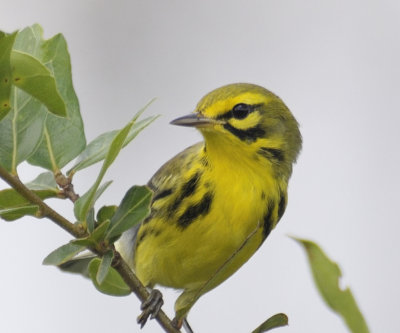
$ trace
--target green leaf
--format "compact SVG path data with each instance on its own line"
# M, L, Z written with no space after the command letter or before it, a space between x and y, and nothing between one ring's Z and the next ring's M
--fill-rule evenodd
M10 59L14 59L17 67L13 77L19 79L15 84L20 84L23 88L41 99L41 101L14 85L11 89L11 110L0 123L0 141L2 145L0 152L0 164L15 175L18 164L28 159L30 163L46 168L53 171L57 171L78 155L86 146L78 102L72 86L71 71L69 57L65 41L60 34L45 42L42 37L42 29L37 24L23 30L18 33L13 46L14 50ZM46 103L52 110L59 107L60 96L67 109L68 119L51 114L42 102ZM46 82L49 82L48 73L54 78L56 86L55 91L53 84L42 85L42 79L35 75L28 79L29 74L45 73ZM26 81L14 75L21 74L25 75ZM39 78L40 87L33 82ZM51 91L58 93L59 97L54 97Z
M97 213L96 218L99 223L103 222L107 220L111 220L112 217L115 213L118 207L119 206L113 205L109 205L111 206L105 206L101 207L99 211Z
M2 34L0 41L0 121L7 115L11 108L11 103L10 98L12 85L12 67L10 59L11 52L17 33L16 31L12 34L8 35Z
M12 208L17 207L23 207L32 204L28 200L19 194L16 190L12 189L6 189L0 191L0 209ZM35 190L34 193L38 195L41 199L46 200L44 199L52 198L57 196L57 192L50 190Z
M110 222L110 220L105 220L107 221L103 221L98 227L97 226L91 235L89 237L95 241L96 242L98 242L104 239L107 230L108 230Z
M79 109L79 104L72 83L70 58L64 37L60 33L45 41L42 37L42 28L38 25L34 25L25 29L19 33L14 45L14 49L21 52L29 54L46 66L51 73L55 80L57 90L63 101L66 107L68 118L62 118L53 114L46 112L47 116L40 138L39 147L34 150L34 154L28 158L29 163L40 166L52 171L56 171L60 169L77 156L84 148L86 144L82 121Z
M76 239L78 240L73 240L72 243L87 246L91 246L95 247L99 242L103 240L106 232L109 226L110 222L109 220L102 222L97 228L95 228L92 234L84 238Z
M72 172L74 173L78 171L88 167L104 159L106 156L110 146L113 140L119 131L118 130L114 130L102 134L89 143L83 152L78 156L76 164L66 173L70 174ZM138 122L135 122L123 144L123 148L129 143L145 128L157 118L157 116L153 116L144 119ZM138 113L135 117L134 120L150 105L151 101L142 109Z
M23 90L40 101L46 106L48 110L56 115L65 117L67 114L66 106L57 89L55 79L51 72L40 61L28 54L17 51L13 51L11 54L11 63L13 67L13 79L12 83L19 88Z
M95 225L94 213L94 209L92 205L89 210L86 221L87 222L87 226L89 233L92 233L94 229ZM112 181L108 181L100 186L97 190L94 196L92 203L93 205L109 186L110 184L111 186ZM79 209L79 207L80 203L78 203L78 204L73 207ZM88 192L84 194L84 196L88 194Z
M291 237L301 244L306 251L311 268L314 280L321 295L329 307L334 311L339 314L346 323L351 332L356 333L368 333L369 330L365 321L349 288L342 290L339 286L339 280L342 274L339 267L336 262L331 261L318 245L308 240Z
M125 231L144 220L149 215L152 196L152 191L146 186L132 186L125 195L115 214L112 217L109 229L106 236L106 239L113 239L120 236Z
M0 217L7 221L13 221L27 215L33 216L37 216L39 210L38 206L34 205L22 196L14 189L6 189L1 191L0 192ZM40 175L34 180L25 185L43 200L51 198L58 198L60 191L55 183L54 176L50 173L45 173Z
M62 271L71 273L78 274L84 277L89 278L89 274L88 267L90 263L95 256L96 255L91 254L84 256L80 256L67 261L57 266Z
M38 212L38 208L36 205L32 205L32 203L19 194L16 190L12 189L6 189L0 191L0 217L7 221L12 221L20 218L27 215L35 216ZM54 198L58 196L58 190L36 190L32 192L34 192L43 200L50 198Z
M36 216L39 210L39 207L35 205L26 205L28 206L14 208L4 209L0 209L0 217L6 221L13 221L23 217L24 216L28 215L32 216Z
M94 231L95 225L94 212L94 208L92 207L89 211L89 212L87 216L87 229L89 233L92 233Z
M114 296L123 296L130 295L131 291L117 271L113 268L111 266L109 270L101 284L98 283L96 278L100 267L101 259L95 258L90 262L89 267L89 275L96 288L102 293Z
M16 174L16 169L19 164L31 156L38 147L43 134L44 124L46 119L47 113L45 106L39 101L15 86L11 86L11 111L0 122L0 140L1 144L0 155L0 164L10 172ZM40 46L33 35L33 31L27 34L27 29L17 33L14 43L13 48L31 54L36 53ZM11 52L10 54L10 64L11 62Z
M60 192L54 177L53 173L49 172L44 172L46 173L42 173L35 178L35 179L30 182L25 184L29 189L34 190L52 190L50 191Z
M82 238L76 239L71 241L72 244L81 246L90 247L95 247L96 245L96 243L89 237L84 237L86 238Z
M95 202L108 187L112 182L113 181L108 181L99 187L97 186L95 193L94 191L93 193L93 187L97 185L97 183L88 191L76 201L74 207L74 211L75 215L79 221L86 221L88 217L88 214L93 207ZM82 211L87 210L86 214Z
M10 172L17 175L16 169L19 164L29 158L38 147L42 138L47 113L44 106L40 102L18 88L14 86L11 91L11 100L12 110L0 122L0 140L1 144L0 155L0 164Z
M102 258L101 261L98 271L96 275L96 280L99 285L101 285L104 281L105 278L109 271L110 270L112 261L114 257L114 254L112 250L110 250L106 252Z
M81 197L75 202L74 212L76 217L79 221L86 221L86 218L89 211L93 206L96 198L96 193L103 178L107 170L114 161L117 156L121 150L126 139L133 125L136 118L134 117L125 127L121 129L113 139L110 145L103 163L102 167L98 176L93 186Z
M86 248L85 246L77 245L72 243L68 243L64 245L51 252L43 261L44 266L45 265L59 265L64 263L71 259L76 255L81 252L85 250Z
M288 318L285 314L281 313L274 315L264 322L251 333L261 333L266 332L272 329L288 325Z

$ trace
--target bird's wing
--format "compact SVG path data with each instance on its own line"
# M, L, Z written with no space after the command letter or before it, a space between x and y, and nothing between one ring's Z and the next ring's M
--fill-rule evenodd
M189 147L178 154L162 166L160 168L153 176L147 184L154 192L153 201L158 199L161 196L166 195L181 183L183 174L182 170L188 167L193 157L201 148L204 144L202 141L196 144Z
M147 222L154 217L155 210L153 206L153 203L157 200L173 193L174 189L182 182L182 170L189 167L189 166L194 154L201 149L204 143L200 142L184 150L163 165L154 175L147 184L154 193L153 198L152 207L152 211L149 217L144 221ZM122 234L119 240L115 244L117 249L132 268L134 265L134 259L137 235L140 228L141 224L138 224L133 227ZM158 210L156 214L164 214L163 210Z

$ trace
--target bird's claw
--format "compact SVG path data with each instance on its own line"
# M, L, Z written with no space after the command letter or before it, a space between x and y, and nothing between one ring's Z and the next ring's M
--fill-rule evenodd
M141 306L142 313L138 316L137 321L141 328L145 325L150 315L150 319L154 319L158 314L164 302L162 298L162 295L160 291L156 289L153 289L150 294L147 300L144 301Z

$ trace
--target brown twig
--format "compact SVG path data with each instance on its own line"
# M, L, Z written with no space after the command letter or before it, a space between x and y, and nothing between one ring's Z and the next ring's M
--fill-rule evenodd
M67 198L68 198L73 202L74 202L79 199L79 195L75 193L73 184L72 183L72 173L71 176L67 177L60 171L59 171L55 173L54 177L57 184L63 191L63 195Z
M0 177L26 199L33 204L38 206L42 217L46 217L78 239L88 235L81 225L74 224L66 219L51 208L39 197L22 183L18 177L11 174L0 165ZM130 288L131 290L142 302L148 299L149 293L127 264L116 250L114 250L116 259L113 266L117 270L125 282ZM170 320L161 309L156 317L156 319L165 332L172 333L181 333L173 325L171 320Z

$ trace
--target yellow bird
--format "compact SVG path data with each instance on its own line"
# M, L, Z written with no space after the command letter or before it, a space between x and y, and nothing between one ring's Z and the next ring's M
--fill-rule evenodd
M157 285L183 290L175 305L176 316L174 322L180 327L192 305L201 295L219 285L237 270L254 254L281 218L287 205L287 188L293 165L301 148L302 140L297 121L281 99L263 87L245 83L237 83L221 87L211 92L201 99L193 113L174 120L171 124L198 128L205 140L189 147L164 164L148 183L154 194L150 216L140 225L124 233L116 244L117 248L145 286L152 288ZM151 312L146 310L139 319L142 326ZM150 301L143 307L157 309L160 305L153 307Z

